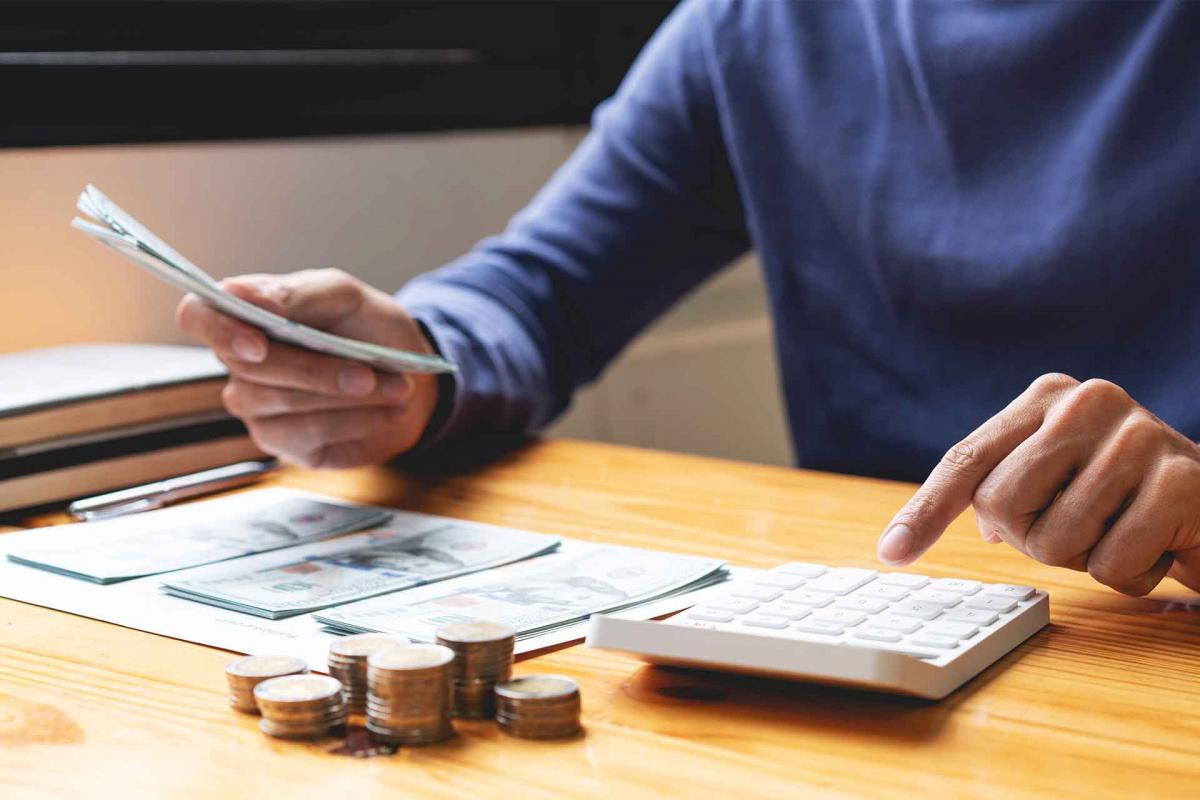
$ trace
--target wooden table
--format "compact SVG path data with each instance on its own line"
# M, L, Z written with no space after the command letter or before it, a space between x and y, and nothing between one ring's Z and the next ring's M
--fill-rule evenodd
M446 743L363 760L331 754L337 742L287 743L260 735L255 720L228 709L222 669L229 653L18 603L0 600L0 797L356 798L432 796L525 798L670 796L747 797L1200 798L1200 607L1175 583L1144 600L1119 596L1081 574L1042 567L1001 546L986 545L965 516L920 565L924 573L1039 585L1051 592L1053 624L941 703L770 681L657 669L617 655L573 647L521 662L517 672L561 672L582 682L586 735L569 742L536 743L510 739L486 723L459 724L460 736ZM484 468L453 479L411 479L381 468L339 473L288 471L277 482L355 499L588 539L721 557L734 563L765 566L792 559L871 567L877 532L912 489L907 485L567 441L534 444Z

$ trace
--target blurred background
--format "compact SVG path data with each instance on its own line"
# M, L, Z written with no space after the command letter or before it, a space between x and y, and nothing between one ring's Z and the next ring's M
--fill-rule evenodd
M68 227L77 194L88 181L97 185L148 226L215 276L338 266L387 291L455 257L502 227L570 154L585 133L591 109L608 95L674 2L510 2L307 0L153 0L125 2L0 2L0 79L6 101L0 131L0 352L86 341L181 342L172 320L178 293ZM750 256L696 291L638 339L548 432L563 435L781 464L791 463L765 297L756 261Z

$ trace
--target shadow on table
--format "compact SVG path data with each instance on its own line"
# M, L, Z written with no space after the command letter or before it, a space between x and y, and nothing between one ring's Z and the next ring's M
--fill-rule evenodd
M664 706L676 709L669 717L687 717L686 726L693 730L728 730L742 720L760 729L764 722L770 727L827 730L832 733L918 743L934 740L954 713L1022 657L1023 652L1054 632L1051 624L944 699L935 701L856 689L686 669L646 665L636 669L622 688L625 696L639 705L653 706L654 715L662 718Z

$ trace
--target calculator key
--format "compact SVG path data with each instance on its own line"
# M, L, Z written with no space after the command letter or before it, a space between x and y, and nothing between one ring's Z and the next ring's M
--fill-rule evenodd
M962 607L947 610L945 619L962 622L972 623L981 626L990 625L998 619L998 615L994 612L982 609L975 609Z
M785 617L762 614L755 614L741 618L740 622L745 625L755 627L780 630L788 628L789 622Z
M856 638L875 641L892 642L897 642L901 641L901 635L897 633L883 629L861 628L856 630L851 634Z
M801 619L812 613L811 607L796 603L780 600L764 605L760 607L760 613L785 617L793 621Z
M872 570L852 568L839 568L831 571L809 582L806 587L811 590L827 592L839 595L844 595L872 581L877 573Z
M836 606L842 608L847 608L871 614L877 613L886 609L889 604L885 601L874 598L861 596L842 597L837 601Z
M792 562L776 566L772 571L798 575L807 578L814 578L824 574L829 570L826 567L815 564L800 562Z
M782 594L781 590L766 586L743 585L734 587L729 590L729 595L734 597L751 599L763 602L768 602L778 599Z
M926 576L914 574L902 573L886 573L878 576L878 582L889 585L901 586L910 589L915 589L920 588L930 583L930 579Z
M971 623L939 620L930 623L925 626L922 633L953 637L957 639L968 638L978 632L978 626Z
M999 613L1006 613L1016 607L1016 601L1004 597L1000 597L981 594L967 599L966 603L967 607L993 611Z
M830 609L821 609L813 613L814 619L838 623L846 627L851 627L859 624L867 618L867 614L857 611L847 609L835 608Z
M872 618L866 623L867 627L884 629L905 634L913 633L922 627L922 623L919 619L892 614L884 614Z
M729 597L708 601L707 606L727 610L736 614L744 614L755 610L760 605L755 600L748 598Z
M686 615L691 619L712 622L731 622L735 615L725 609L703 606L691 609Z
M959 579L950 579L940 578L931 581L931 588L936 590L953 592L963 595L972 595L978 592L984 584L978 581Z
M925 588L913 593L910 600L942 606L944 608L956 606L962 602L962 595L948 591L942 591L930 588Z
M934 604L926 603L911 600L907 600L896 604L891 607L891 613L895 615L915 617L925 620L932 620L939 616L942 612L942 607Z
M1029 598L1035 593L1035 588L1021 585L999 584L985 586L984 590L985 594L995 596L1005 597L1012 600L1023 601Z
M841 634L844 630L844 626L835 622L823 620L807 619L797 623L793 627L795 630L803 632L835 636Z
M878 581L875 581L857 590L856 596L862 596L878 598L886 601L893 602L903 599L909 595L910 590L902 586L884 584Z
M959 646L959 641L957 637L953 637L923 632L911 637L907 640L915 645L943 649L953 649Z
M805 605L816 608L821 608L830 604L833 600L834 596L828 593L822 592L818 592L807 589L793 591L788 593L787 598L788 601Z
M767 572L759 575L754 578L754 583L758 585L770 586L783 589L794 589L798 588L806 583L807 579L801 576L787 573L777 572Z

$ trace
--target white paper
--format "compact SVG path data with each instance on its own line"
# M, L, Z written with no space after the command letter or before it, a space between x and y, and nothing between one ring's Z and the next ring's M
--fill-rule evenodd
M2 597L187 641L245 654L284 654L304 658L314 670L325 672L328 645L338 637L325 631L309 614L278 620L264 619L166 595L160 591L161 575L106 585L95 584L9 562L6 558L9 549L35 544L43 530L32 530L0 535L0 593ZM663 616L685 609L722 588L718 587L671 597L611 615L616 617L645 620ZM516 642L516 653L523 654L582 640L587 631L587 621ZM405 591L421 592L430 587ZM471 580L473 576L453 580ZM573 540L564 540L565 547Z

